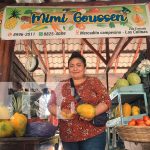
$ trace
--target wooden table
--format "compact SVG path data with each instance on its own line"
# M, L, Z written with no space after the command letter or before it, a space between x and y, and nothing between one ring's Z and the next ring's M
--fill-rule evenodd
M23 137L15 138L17 137L7 138L0 138L0 150L40 150L40 147L44 145L48 145L49 144L54 146L55 148L55 150L58 150L59 144L59 136L54 136L49 138L37 137Z

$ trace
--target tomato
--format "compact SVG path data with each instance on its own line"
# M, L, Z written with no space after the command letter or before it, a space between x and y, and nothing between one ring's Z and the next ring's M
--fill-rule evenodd
M150 126L150 119L149 119L145 121L145 124L148 126Z
M146 121L149 119L150 119L149 116L143 116L143 120Z
M135 126L136 124L136 122L133 118L132 120L128 122L128 126Z
M143 119L137 119L136 122L138 124L144 124L144 123Z
M146 126L146 124L144 123L140 123L136 126Z

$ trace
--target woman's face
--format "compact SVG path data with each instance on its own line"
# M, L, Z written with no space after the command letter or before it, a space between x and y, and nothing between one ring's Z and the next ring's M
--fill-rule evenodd
M86 68L85 67L83 62L81 62L83 61L77 58L73 58L69 63L69 72L70 74L73 79L79 79L84 77Z

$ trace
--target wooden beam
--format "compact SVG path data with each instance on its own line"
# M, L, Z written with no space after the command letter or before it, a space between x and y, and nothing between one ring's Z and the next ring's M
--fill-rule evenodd
M149 35L146 39L147 46L146 53L147 58L150 60L150 37ZM149 6L150 8L150 3Z
M106 64L106 61L102 55L91 45L87 39L84 38L82 39L93 52Z
M62 56L63 62L63 74L66 74L66 70L65 61L65 41L66 40L62 39L62 47L63 53L62 54L63 58Z
M110 58L110 53L109 42L109 38L107 38L105 39L106 43L105 41L106 49L106 58L107 64L109 62Z
M143 39L141 38L138 40L137 47L135 54L133 58L132 64L135 62L138 56L140 49Z
M109 92L109 73L108 72L110 71L106 70L106 80L107 92Z
M43 48L45 61L46 65L47 75L50 76L49 62L48 54L47 51L47 47L46 40L42 40Z
M81 46L80 47L81 51L81 55L83 55L83 53L85 46L85 42L84 44L83 40L81 40Z
M101 38L100 40L99 38L98 51L101 55L102 51L103 43L103 38ZM98 74L99 73L99 69L100 59L98 56L96 59L96 73Z
M114 73L116 74L118 66L119 59L119 55L116 59L115 64Z
M74 2L76 3L72 2L62 2L64 3L60 2L50 2L50 1L43 3L24 3L26 4L22 3L24 4L19 3L13 5L15 6L19 6L17 5L22 6L22 5L29 6L55 6L55 7L59 6L57 7L62 6L74 6L72 7L79 6L83 6L81 7L90 6L102 6L106 5L104 6L110 5L114 5L129 4L133 4L136 2L133 0L125 0L127 1L121 0L123 1L98 1L82 2Z
M0 3L0 9L2 9L6 7L6 6L15 5L15 3L14 2L6 1L8 2L4 2Z
M4 51L6 44L5 46L5 41L4 40L0 40L0 67L2 70L2 64L4 56L5 51Z
M15 44L15 41L13 40L9 41L9 40L5 41L1 41L0 52L0 58L1 56L0 65L1 70L0 81L2 82L6 82L7 80L7 83L10 79L10 72L11 68L12 56Z
M48 69L55 70L63 70L63 67L52 67ZM125 69L125 70L130 68L130 66L124 67L119 67L118 65L118 69ZM99 67L99 70L103 70L107 68L105 67ZM94 67L88 67L85 69L97 69ZM42 68L38 67L37 70L40 70ZM111 67L111 69L114 69L116 67ZM65 68L68 69L68 67Z
M47 51L48 54L62 54L62 51L64 50L59 50L61 51ZM124 54L131 53L131 54L135 53L135 50L126 50L121 52ZM15 54L19 55L23 55L27 52L23 51L15 51ZM93 54L93 51L84 51L84 54ZM65 54L71 54L72 52L71 51L67 51L66 49ZM106 52L106 50L105 50L101 52L101 54L105 54ZM109 52L110 54L114 52L115 51L111 50ZM42 51L40 51L40 54L44 54L44 52ZM32 52L28 52L31 54L32 54Z
M128 38L129 37L124 37L120 38L120 39L118 43L115 48L114 52L111 57L106 67L106 70L110 69L113 64L114 61L122 50L123 50L124 45Z
M134 37L129 37L123 46L120 52L119 53L120 56L120 53L135 53L135 51L134 50L130 51L130 50L123 51L126 47L131 41L133 38Z
M31 54L29 47L26 42L27 41L23 40L25 52L27 57L30 55L28 54ZM21 43L20 42L20 44L21 44Z

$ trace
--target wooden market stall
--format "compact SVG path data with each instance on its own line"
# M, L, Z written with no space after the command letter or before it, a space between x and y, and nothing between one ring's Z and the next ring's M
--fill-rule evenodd
M2 38L0 41L0 82L13 82L15 83L29 81L30 82L36 82L33 73L28 71L21 63L16 55L21 53L27 55L31 53L37 56L40 64L40 67L36 69L41 69L45 76L44 81L47 82L49 76L51 76L49 64L48 59L48 54L51 54L52 52L47 50L47 43L49 42L47 38L52 38L51 35L43 38L43 40L40 36L34 37L35 36L23 37L18 37L20 36L13 37L7 32L4 36L4 31L2 31L3 36L4 40ZM145 53L146 58L150 60L150 35L148 30L149 22L148 25L144 29L148 33L142 35L142 33L138 35L130 35L128 32L127 36L122 37L112 35L117 38L118 42L115 47L112 53L110 53L110 39L109 34L107 37L101 34L93 38L101 38L101 35L105 40L105 53L106 54L102 55L101 50L95 48L90 41L90 36L87 37L85 36L78 37L78 35L75 37L81 39L82 45L86 45L106 66L102 68L105 70L107 87L108 91L110 89L109 84L109 72L112 67L114 62L116 61L116 64L113 69L117 69L118 66L117 59L123 52L126 47L130 44L133 39L140 38L139 43L142 38L146 41L146 47ZM39 7L40 8L47 6L51 8L57 8L63 7L66 14L70 11L69 7L78 8L87 8L91 9L91 7L102 7L116 5L125 5L130 4L128 5L144 2L149 2L147 1L134 0L120 1L100 1L78 2L68 2L60 3L62 2L53 3L49 1L45 1L44 3L40 4L33 3L27 4L17 4L9 1L5 1L1 6L3 8L8 5L13 8L17 6L20 7L29 6L33 6L33 8ZM14 50L16 40L18 39L24 43L23 46L25 46L24 52L19 52ZM140 47L140 45L138 44L134 57L133 62L131 67L125 75L132 71L131 70L135 68L134 66L137 64L136 59L138 58ZM66 37L62 35L60 38L65 38L61 40L62 46L63 62L64 64L65 58L64 60L65 54L65 50L63 51L65 44L64 40ZM43 51L40 50L36 41L36 38L38 38L43 47ZM22 20L26 22L30 18L22 16ZM38 139L32 143L37 143L34 145L40 145L40 140ZM62 68L62 70L67 70L65 63ZM60 31L59 27L55 26L54 30ZM81 47L81 51L84 55L84 47L85 46ZM18 89L17 84L14 84L13 88ZM0 142L5 142L5 139L1 139ZM22 140L25 142L29 139ZM7 39L7 35L11 37ZM43 60L42 54L44 54L44 58ZM94 69L98 68L98 64ZM113 23L110 27L113 28ZM110 144L106 149L109 149ZM41 12L36 12L37 14ZM56 39L60 36L56 37ZM86 52L90 54L92 53ZM149 101L150 104L150 98ZM130 10L125 10L128 11Z

